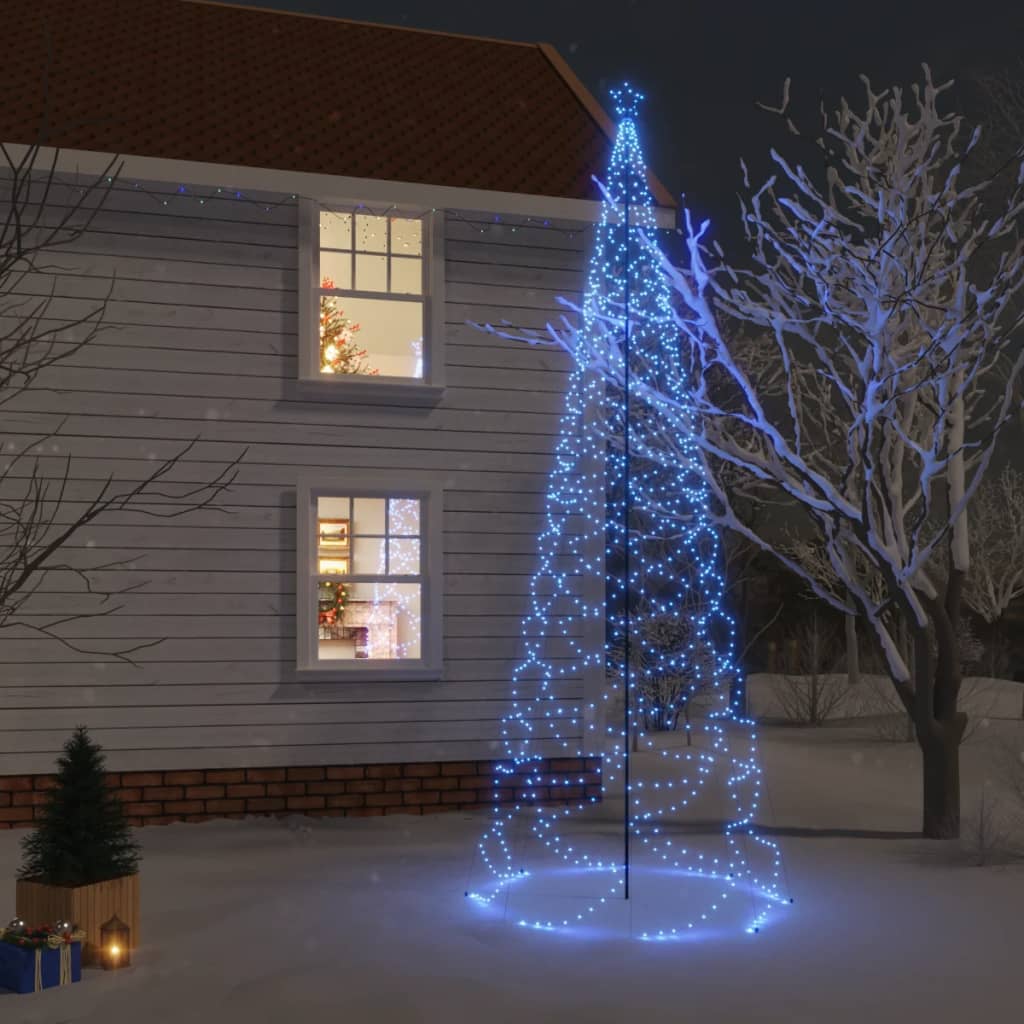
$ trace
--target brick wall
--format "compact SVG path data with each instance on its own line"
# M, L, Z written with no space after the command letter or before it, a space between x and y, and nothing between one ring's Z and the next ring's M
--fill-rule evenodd
M132 825L165 824L178 821L194 822L218 818L242 818L248 815L371 816L395 813L418 814L481 808L527 796L521 780L524 773L541 774L531 791L536 801L560 803L601 794L600 757L582 759L546 759L523 766L494 784L495 771L501 762L487 761L368 765L159 771L108 773L107 783L124 803L127 816ZM55 779L52 775L0 776L0 829L30 826Z

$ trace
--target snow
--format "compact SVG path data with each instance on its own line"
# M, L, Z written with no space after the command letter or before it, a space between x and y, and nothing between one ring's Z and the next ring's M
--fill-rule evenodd
M130 971L87 971L81 984L32 996L0 995L0 1019L6 1024L277 1023L288 1018L380 1024L426 1022L678 1022L859 1022L1009 1020L1019 1014L1020 927L1024 917L1024 863L973 868L963 846L918 839L920 777L915 745L880 742L854 720L816 730L771 725L760 733L767 794L760 819L782 846L789 890L796 898L757 936L731 931L664 945L528 931L484 911L462 896L479 872L475 847L487 816L479 813L369 819L253 819L143 828L143 944ZM963 747L964 819L969 819L986 778L998 785L992 754L1001 743L1024 751L1024 722L996 716ZM21 831L0 832L0 877L14 878Z

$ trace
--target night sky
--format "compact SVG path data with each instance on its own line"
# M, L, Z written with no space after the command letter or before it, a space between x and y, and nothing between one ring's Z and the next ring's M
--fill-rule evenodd
M1024 13L1009 14L1012 3L904 0L848 2L841 0L685 3L676 0L589 0L519 0L496 3L467 0L245 0L247 5L520 41L552 43L601 102L607 106L607 87L627 78L648 93L645 140L650 165L674 194L686 194L686 203L702 216L712 216L720 238L729 236L736 217L741 155L756 170L766 168L767 146L782 139L777 118L756 109L754 100L777 101L784 77L792 76L794 99L802 101L809 116L816 111L820 89L828 101L844 94L858 100L864 93L857 74L866 72L876 86L919 80L921 61L929 62L937 80L964 79L973 71L1008 65L1018 60L1024 31ZM967 90L956 101L970 103Z

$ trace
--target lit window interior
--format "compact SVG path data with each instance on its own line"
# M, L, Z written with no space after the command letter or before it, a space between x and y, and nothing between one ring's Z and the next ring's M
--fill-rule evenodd
M321 497L317 498L316 579L318 610L318 657L322 660L362 659L375 660L416 659L421 658L421 614L422 592L420 499L412 498L352 497Z
M423 273L422 222L419 218L320 211L320 374L419 378L423 378Z

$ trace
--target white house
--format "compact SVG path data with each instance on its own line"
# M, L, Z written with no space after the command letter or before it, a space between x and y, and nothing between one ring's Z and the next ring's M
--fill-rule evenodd
M542 327L561 296L579 297L600 174L612 126L552 47L472 38L189 0L8 0L0 42L0 135L14 159L40 141L42 168L57 147L60 184L47 208L63 208L117 154L124 166L88 232L54 256L51 278L30 274L21 291L56 295L47 316L70 322L94 308L112 286L101 335L49 369L2 410L3 444L19 447L60 428L38 451L40 472L57 480L68 466L68 508L89 501L107 477L134 482L198 438L160 490L171 495L207 481L245 452L221 506L175 519L113 512L74 536L55 562L82 569L122 562L92 575L101 588L137 587L116 599L119 611L54 627L72 646L20 626L0 635L0 825L27 824L62 742L81 723L102 744L133 821L148 822L292 810L333 815L467 806L488 800L519 637L567 368L564 355L482 334L469 320ZM71 571L49 572L19 618L30 623L102 608ZM599 785L599 762L552 762L582 785ZM132 665L104 655L138 646Z

